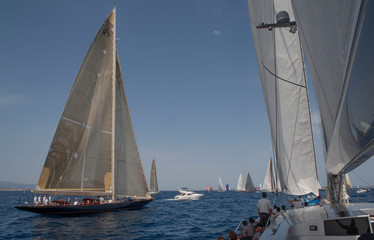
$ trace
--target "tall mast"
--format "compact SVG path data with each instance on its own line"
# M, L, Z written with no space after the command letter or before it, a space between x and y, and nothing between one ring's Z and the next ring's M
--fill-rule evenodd
M113 55L112 64L113 68L112 75L112 160L112 200L115 200L115 129L116 129L115 125L116 95L116 6L114 6L113 10L109 19L110 22L114 25L113 30L113 42L112 57Z

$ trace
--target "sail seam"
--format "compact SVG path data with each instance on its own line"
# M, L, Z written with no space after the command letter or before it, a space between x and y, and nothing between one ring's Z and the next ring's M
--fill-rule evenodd
M71 119L65 117L61 117L61 119L63 119L69 122L71 122L75 124L79 125L85 128L90 129L103 133L109 134L111 135L112 133L108 131L98 129L94 127L81 123L78 122Z

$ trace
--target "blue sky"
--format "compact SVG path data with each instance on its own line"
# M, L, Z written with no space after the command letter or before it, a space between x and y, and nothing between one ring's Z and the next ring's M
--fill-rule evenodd
M201 190L207 186L217 187L219 176L224 182L236 187L239 174L250 172L256 186L263 182L268 160L271 155L270 133L253 44L246 0L231 1L227 0L138 0L134 1L117 1L117 43L133 125L146 177L149 180L152 158L156 159L160 189L174 190L183 186ZM113 3L109 1L32 1L6 0L0 2L0 68L1 76L0 99L0 181L28 182L35 183L39 176L49 144L73 82L87 50L97 31L113 7ZM321 146L317 145L319 175L324 186L325 176ZM371 175L372 163L367 162L363 168L354 171L359 175ZM351 178L353 184L365 185L354 173ZM313 116L316 116L316 104L311 96ZM373 176L364 180L373 184ZM316 140L321 139L317 131ZM314 126L318 127L317 117Z

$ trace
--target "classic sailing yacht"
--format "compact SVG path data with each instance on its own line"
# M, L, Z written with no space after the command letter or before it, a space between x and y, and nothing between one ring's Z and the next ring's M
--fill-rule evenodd
M305 71L302 49L304 49L317 97L322 123L326 168L328 182L327 189L329 201L323 205L288 210L283 216L278 216L262 235L261 239L357 239L357 236L373 232L371 219L374 215L374 204L353 204L346 201L345 180L347 174L373 156L374 152L374 96L373 65L371 59L374 54L374 48L372 44L374 17L374 2L370 1L332 0L328 1L288 0L249 0L250 19L260 75L271 129L273 149L281 189L287 194L300 195L311 193L318 195L318 184L310 119Z
M132 126L116 45L116 8L114 8L96 35L86 55L76 78L62 114L37 185L33 191L35 194L76 196L77 200L72 204L64 198L47 204L35 201L33 205L15 206L19 209L44 214L69 214L141 208L153 200L150 196ZM78 201L78 197L87 197L82 201Z
M150 193L151 195L155 195L155 194L159 193L159 189L158 185L157 176L156 168L155 159L153 159L152 163L150 179Z

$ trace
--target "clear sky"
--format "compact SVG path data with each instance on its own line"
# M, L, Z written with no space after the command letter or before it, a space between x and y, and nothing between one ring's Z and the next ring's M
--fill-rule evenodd
M262 183L271 153L270 133L253 44L246 0L143 0L129 1L117 1L117 44L133 125L146 177L149 181L152 158L156 159L159 185L162 190L175 190L179 187L189 187L193 189L204 189L206 185L217 189L218 177L222 178L223 183L235 187L240 173L250 173L256 186ZM101 0L36 1L4 0L0 2L0 167L0 181L10 181L22 183L37 183L46 153L72 84L90 44L101 25L112 9L114 2ZM352 184L366 185L356 174L370 184L374 184L373 161L369 161L351 175ZM315 135L319 176L323 186L326 181L319 132ZM312 116L317 116L315 103L312 95ZM314 128L318 129L318 118L313 118Z

